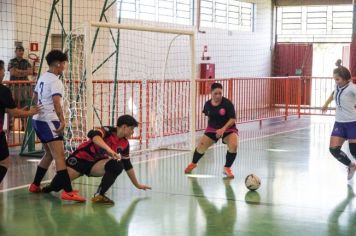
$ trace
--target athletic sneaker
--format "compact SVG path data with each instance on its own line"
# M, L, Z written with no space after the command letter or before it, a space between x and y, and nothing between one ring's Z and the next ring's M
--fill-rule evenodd
M81 202L85 202L86 200L85 198L79 195L77 191L67 192L63 191L61 194L61 199L63 200L74 201Z
M29 192L34 193L41 193L42 192L41 187L33 183L29 186Z
M224 167L224 174L225 174L227 178L234 178L234 175L233 175L231 167Z
M350 180L352 179L356 170L356 165L355 163L351 163L349 167L347 167L348 173L347 179Z
M42 192L45 193L49 193L53 191L54 191L51 186L50 182L49 184L44 185L42 188Z
M53 191L55 191L52 187L50 183L47 184L42 186L42 193L49 193ZM79 190L77 189L73 189L72 192L77 193L79 193Z
M93 195L95 196L91 199L93 203L100 203L104 204L113 205L114 203L115 202L107 197L108 196L98 194L97 195Z
M197 167L197 164L193 163L190 163L185 169L185 174L190 174L191 173L193 169Z

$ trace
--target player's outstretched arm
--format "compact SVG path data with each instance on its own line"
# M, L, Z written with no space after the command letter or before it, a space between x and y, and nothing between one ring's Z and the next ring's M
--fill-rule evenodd
M39 113L41 109L42 108L38 106L34 106L29 109L30 110L24 109L15 108L11 109L7 109L5 110L13 116L16 117L23 118L27 117L32 116Z
M131 168L128 170L127 171L125 167L126 172L130 179L132 183L136 188L144 190L151 189L152 189L151 187L143 184L139 183L136 177L135 172L133 168ZM122 160L125 161L130 161L128 160Z
M331 93L331 94L325 102L323 106L322 105L322 109L321 109L324 114L326 112L328 107L333 100L333 98L334 92Z

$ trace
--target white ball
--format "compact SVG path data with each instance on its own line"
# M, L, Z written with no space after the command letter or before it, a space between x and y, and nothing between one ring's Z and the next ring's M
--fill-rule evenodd
M261 183L261 181L259 177L253 174L249 174L245 179L245 183L246 187L250 190L256 190L260 187Z

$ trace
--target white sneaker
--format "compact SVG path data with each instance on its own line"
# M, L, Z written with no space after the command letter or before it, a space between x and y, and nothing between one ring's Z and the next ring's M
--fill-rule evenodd
M349 167L347 167L348 173L347 179L350 180L352 179L356 170L356 165L355 163L351 163Z

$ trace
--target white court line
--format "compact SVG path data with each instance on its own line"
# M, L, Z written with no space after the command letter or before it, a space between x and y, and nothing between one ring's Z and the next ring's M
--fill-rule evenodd
M283 131L267 135L265 135L253 138L245 139L240 141L240 142L244 142L258 139L262 139L264 138L273 136L282 134L287 133L293 132L306 129L311 127L311 125L308 126L303 128L299 128L287 131Z
M25 184L27 185L23 185L15 187L5 189L1 190L0 189L0 193L7 192L14 190L25 188L29 187L31 185L29 184ZM45 180L47 181L43 181L40 183L50 183L51 180Z
M242 140L239 142L244 142L253 140L262 139L264 138L282 134L287 133L293 132L309 128L312 126L307 126L309 127L300 128L287 131L284 131L271 134L257 137ZM177 153L170 155L169 155L162 157L155 158L153 159L136 162L133 163L133 165L136 165L153 161L156 161L168 158L175 156L178 156L183 155L188 153L185 151L182 153ZM30 185L28 184L26 185L24 185L6 189L0 190L0 193L7 192L19 189L28 187ZM221 146L226 144L222 144L218 145L214 145L211 147L209 149ZM44 183L48 183L51 181L49 180L45 181L42 182Z

